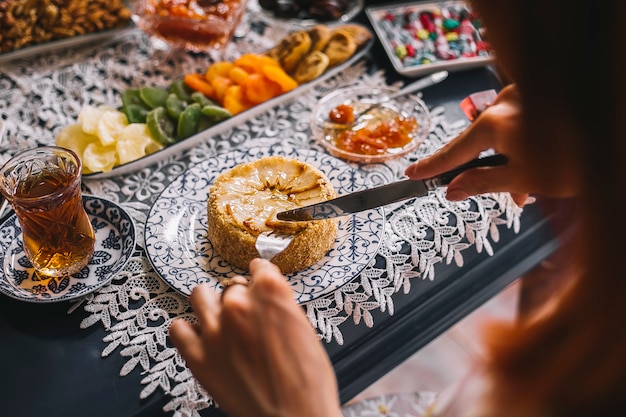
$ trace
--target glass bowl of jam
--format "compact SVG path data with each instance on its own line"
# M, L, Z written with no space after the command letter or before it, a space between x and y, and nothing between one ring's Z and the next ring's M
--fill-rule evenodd
M195 52L223 49L231 40L235 30L240 23L247 6L248 0L136 0L133 12L133 17L138 27L156 41L165 43L167 47Z
M396 90L386 87L346 87L332 92L322 98L314 108L311 117L311 129L314 137L330 154L347 160L365 163L374 163L400 157L414 151L426 138L430 129L430 114L425 102L413 95L407 95L393 99L388 99Z

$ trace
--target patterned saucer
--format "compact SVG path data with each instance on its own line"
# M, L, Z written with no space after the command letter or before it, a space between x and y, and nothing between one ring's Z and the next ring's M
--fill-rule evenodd
M154 268L169 285L185 295L189 295L194 287L201 283L210 283L216 291L221 291L220 279L246 273L233 267L216 253L207 235L207 204L209 187L220 173L238 164L253 161L269 155L283 155L309 163L324 172L340 195L356 191L365 187L365 181L359 173L346 163L327 154L309 150L275 146L271 147L256 147L244 150L238 150L212 157L190 168L171 183L155 201L147 218L145 232L146 252ZM383 232L384 220L383 209L379 208L340 218L338 235L332 249L318 262L312 266L287 277L294 291L297 302L304 303L329 294L353 279L375 258Z
M37 303L48 303L74 299L89 293L107 284L126 264L132 255L135 247L136 237L134 221L124 209L111 201L94 196L83 195L83 202L96 234L96 242L94 254L88 265L79 272L69 277L47 278L43 279L39 277L25 255L23 249L22 230L14 213L0 227L0 292L19 300Z

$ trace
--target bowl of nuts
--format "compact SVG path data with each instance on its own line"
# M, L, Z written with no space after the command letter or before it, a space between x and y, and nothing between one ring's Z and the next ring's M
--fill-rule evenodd
M247 6L248 0L136 0L133 17L140 29L150 36L155 43L165 43L162 46L185 50L195 52L223 49L231 40L235 30L240 23Z
M0 1L0 62L48 51L52 49L73 46L83 43L99 41L131 26L131 13L125 0L83 0L71 2L59 0L43 0L37 1L15 0Z
M347 22L356 16L364 7L364 0L256 0L263 15L267 17L285 21L290 21L299 25L304 24L326 23L337 22Z

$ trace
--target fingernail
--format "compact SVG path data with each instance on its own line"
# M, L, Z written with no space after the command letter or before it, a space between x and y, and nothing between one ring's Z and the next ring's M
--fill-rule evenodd
M468 193L460 189L456 188L449 188L446 194L446 198L451 201L458 201L463 200L469 197Z
M532 196L531 196L527 197L527 198L525 202L525 206L526 205L532 204L536 202L536 198Z

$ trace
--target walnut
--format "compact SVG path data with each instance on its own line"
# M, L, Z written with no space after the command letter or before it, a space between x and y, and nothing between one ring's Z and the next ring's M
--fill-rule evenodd
M131 13L123 0L6 0L0 2L0 54L44 42L120 27L127 25L131 17Z

